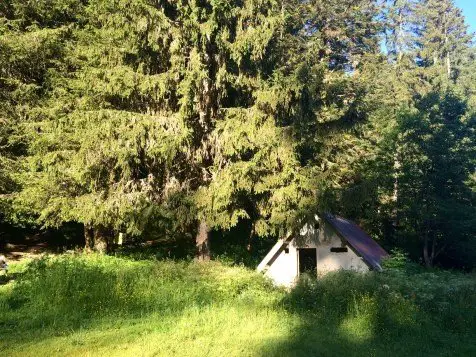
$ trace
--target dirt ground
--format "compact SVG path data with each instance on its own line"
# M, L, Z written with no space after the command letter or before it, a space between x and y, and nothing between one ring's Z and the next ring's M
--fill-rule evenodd
M27 258L32 258L37 257L45 253L53 253L56 251L49 246L47 241L41 239L41 237L37 237L33 236L18 243L6 243L4 248L0 253L4 255L10 261L18 261Z
M34 258L46 253L51 254L61 253L67 250L73 249L78 246L77 240L82 237L75 232L75 234L66 235L61 232L51 230L47 230L38 232L21 229L0 227L0 255L4 255L10 263L28 258Z

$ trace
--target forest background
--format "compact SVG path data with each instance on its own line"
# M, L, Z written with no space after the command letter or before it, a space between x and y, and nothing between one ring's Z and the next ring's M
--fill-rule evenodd
M130 244L153 240L166 255L198 254L201 259L209 259L214 246L225 251L231 247L242 255L297 228L317 212L330 212L354 219L388 250L398 249L424 265L471 269L476 265L476 171L476 68L474 39L459 8L450 0L239 1L77 0L26 1L8 0L0 3L0 244L28 234L48 234L50 240L81 242L87 250L111 251L120 232Z

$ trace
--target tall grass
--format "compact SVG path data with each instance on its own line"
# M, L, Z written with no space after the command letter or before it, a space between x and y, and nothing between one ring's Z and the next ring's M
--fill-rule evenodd
M296 287L285 298L286 304L297 311L318 312L324 312L325 317L334 316L341 316L358 315L365 311L374 315L375 323L385 327L394 322L394 327L400 323L405 329L412 325L421 326L427 323L432 323L440 326L446 330L465 332L476 331L476 275L444 271L421 271L410 274L400 270L388 270L383 273L358 274L348 271L343 271L329 274L319 279L302 279Z
M186 308L220 304L231 301L238 303L251 301L255 304L265 304L274 301L280 296L277 292L269 295L268 291L273 289L270 283L250 270L243 268L229 269L218 263L202 264L168 261L133 261L108 256L92 255L77 255L38 259L29 264L20 279L4 300L2 308L16 312L10 319L3 317L0 321L11 326L34 327L51 325L69 327L94 318L107 316L122 317L136 317L158 312L162 314L178 314ZM27 319L17 319L21 312Z
M304 278L290 291L274 287L267 279L247 268L226 266L218 262L199 264L192 262L137 260L95 255L66 255L32 261L18 273L16 281L0 286L0 350L8 355L41 355L62 354L79 355L89 353L119 355L145 354L195 356L248 355L252 356L367 355L421 355L476 354L476 280L474 275L435 271L406 271L402 269L390 269L382 274L360 274L349 272L330 274L320 279Z

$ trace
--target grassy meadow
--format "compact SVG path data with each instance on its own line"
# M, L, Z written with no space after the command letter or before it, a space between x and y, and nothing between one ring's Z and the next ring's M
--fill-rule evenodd
M470 274L402 268L387 269L385 273L364 275L343 271L318 279L304 278L291 292L275 287L262 276L249 269L216 262L201 264L190 262L139 260L110 256L80 255L58 256L14 264L10 273L14 281L1 276L0 295L0 352L2 356L315 356L476 356L476 275Z

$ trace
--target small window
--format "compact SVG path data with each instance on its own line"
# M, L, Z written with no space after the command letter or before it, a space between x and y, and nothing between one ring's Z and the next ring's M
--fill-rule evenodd
M330 248L330 251L334 253L343 253L348 252L348 248L346 247L334 247Z
M287 254L289 254L289 248L287 247L284 248L284 253Z

